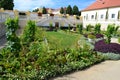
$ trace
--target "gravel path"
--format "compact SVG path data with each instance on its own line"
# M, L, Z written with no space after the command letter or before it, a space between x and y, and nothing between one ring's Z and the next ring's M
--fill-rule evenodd
M63 77L58 77L51 80L120 80L120 61L106 61L104 62L103 62L88 69L83 71L80 71L66 75L62 76Z

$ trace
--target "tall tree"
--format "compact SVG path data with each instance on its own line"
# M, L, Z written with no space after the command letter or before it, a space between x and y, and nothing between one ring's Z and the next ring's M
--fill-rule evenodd
M61 7L60 12L62 15L64 13L64 9L65 8Z
M47 14L47 11L45 7L43 7L42 13L45 14Z
M75 4L73 7L73 15L79 15L79 10L77 6Z
M66 13L72 15L72 8L69 4L66 11Z
M14 5L13 0L0 0L0 8L4 8L6 10L13 10Z

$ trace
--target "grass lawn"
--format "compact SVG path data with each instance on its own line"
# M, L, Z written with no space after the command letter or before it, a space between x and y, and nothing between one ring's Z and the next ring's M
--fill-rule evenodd
M57 48L58 50L58 48L62 49L67 48L75 48L77 44L77 42L80 38L80 35L79 34L71 33L67 32L67 33L63 31L59 31L57 32L51 31L53 32L46 32L46 35L49 43L51 47Z

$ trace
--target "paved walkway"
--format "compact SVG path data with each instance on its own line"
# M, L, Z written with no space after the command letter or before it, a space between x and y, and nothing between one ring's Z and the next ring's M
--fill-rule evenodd
M83 71L80 71L66 75L65 75L62 77L58 77L54 79L51 80L120 80L120 61L106 61L104 62L103 62L88 69Z

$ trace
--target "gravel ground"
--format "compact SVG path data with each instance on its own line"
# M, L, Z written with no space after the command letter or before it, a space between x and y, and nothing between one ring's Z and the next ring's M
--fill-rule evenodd
M83 71L80 71L76 72L66 75L65 75L61 77L58 77L50 80L120 80L120 61L106 61L104 62L103 62L100 64L94 66L90 68Z

